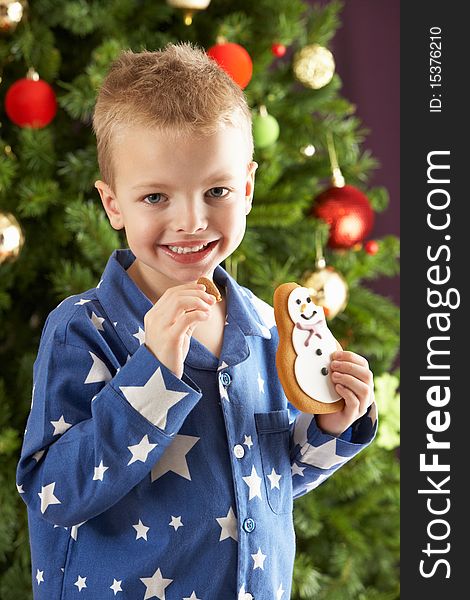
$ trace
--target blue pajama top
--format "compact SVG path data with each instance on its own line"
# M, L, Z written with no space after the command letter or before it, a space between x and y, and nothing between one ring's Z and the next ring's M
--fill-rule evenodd
M144 346L143 317L153 305L125 272L135 258L129 249L114 251L96 288L64 300L47 318L34 368L32 404L17 472L17 487L28 509L34 598L38 600L104 599L117 597L121 600L289 600L295 548L292 508L294 499L312 490L372 441L377 427L375 405L340 438L321 432L312 416L289 406L276 373L275 360L278 338L272 308L235 282L220 266L214 272L214 281L227 292L227 317L220 360L193 337L180 380Z

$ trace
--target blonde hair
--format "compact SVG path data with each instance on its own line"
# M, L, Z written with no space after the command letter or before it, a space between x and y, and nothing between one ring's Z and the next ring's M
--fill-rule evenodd
M98 93L93 116L93 130L96 136L98 161L102 179L114 190L115 180L112 151L114 145L127 127L138 126L160 130L176 136L188 134L210 135L229 124L241 129L247 139L248 161L253 157L253 143L250 111L243 91L204 51L186 42L178 44L168 44L163 50L137 52L126 50L113 62Z

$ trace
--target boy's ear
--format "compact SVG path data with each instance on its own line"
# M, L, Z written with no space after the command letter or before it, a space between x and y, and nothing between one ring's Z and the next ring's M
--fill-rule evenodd
M258 167L258 163L253 161L248 164L246 185L245 196L245 210L247 216L251 210L254 191L255 173Z
M123 229L124 225L123 218L117 201L115 195L109 186L104 182L98 179L95 183L95 187L98 191L104 208L106 212L112 227L117 230Z

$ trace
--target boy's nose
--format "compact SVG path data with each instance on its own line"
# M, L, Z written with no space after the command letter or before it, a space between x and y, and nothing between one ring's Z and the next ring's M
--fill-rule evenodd
M180 209L174 217L173 222L176 231L192 234L207 228L207 216L205 207L196 201L192 200L179 207Z

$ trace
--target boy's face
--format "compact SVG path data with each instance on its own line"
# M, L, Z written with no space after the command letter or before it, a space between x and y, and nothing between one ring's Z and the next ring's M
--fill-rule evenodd
M136 258L133 269L158 296L170 286L196 281L201 275L212 277L214 269L239 246L244 235L247 215L251 209L256 163L247 161L247 142L241 131L233 127L227 127L208 137L183 136L175 139L160 131L136 127L127 130L116 146L114 153L115 193L102 181L95 182L113 229L125 228L128 244Z

